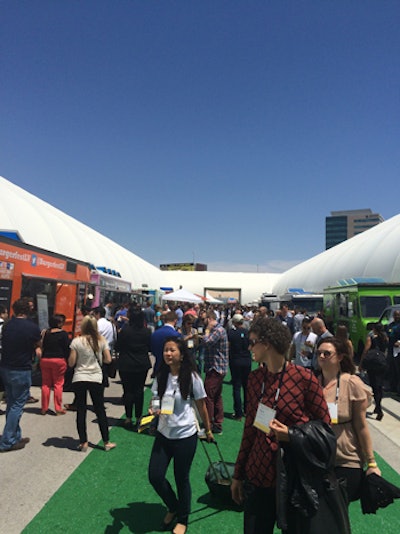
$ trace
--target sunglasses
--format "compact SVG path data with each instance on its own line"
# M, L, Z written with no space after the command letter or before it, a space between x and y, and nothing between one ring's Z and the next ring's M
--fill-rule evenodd
M329 358L335 354L335 351L323 350L317 350L316 353L317 357L322 356L322 355L327 358Z

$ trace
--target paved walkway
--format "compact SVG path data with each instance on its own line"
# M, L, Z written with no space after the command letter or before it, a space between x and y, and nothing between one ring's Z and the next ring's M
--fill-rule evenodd
M31 442L21 451L0 454L1 491L0 508L0 534L19 534L84 459L87 455L76 450L78 442L75 420L75 413L69 412L63 416L48 415L40 416L40 404L28 404L20 424L24 435L31 437ZM370 426L375 450L400 474L400 433L399 402L388 397L382 401L385 415L380 423L369 417ZM124 412L120 399L122 389L120 385L112 382L110 387L106 392L106 406L110 425L115 425ZM100 441L100 435L94 412L88 412L88 427L89 441L94 445ZM32 394L40 399L40 388L32 387ZM73 393L64 393L64 403L73 399ZM0 432L4 426L5 416L0 414ZM1 408L6 408L2 403Z
M21 422L23 437L29 436L31 441L23 450L0 454L0 483L2 489L0 503L0 534L19 534L90 452L86 454L76 450L79 441L76 426L76 412L68 412L64 416L47 415L43 417L40 413L40 402L36 404L27 404ZM120 402L122 386L112 382L110 387L106 391L106 407L110 425L114 425L125 411ZM88 411L88 441L94 445L100 441L101 437L94 412ZM65 403L73 401L73 393L64 393L63 399ZM32 395L40 399L40 387L31 387ZM5 415L0 415L0 433L4 427ZM5 410L5 404L1 404L0 408Z

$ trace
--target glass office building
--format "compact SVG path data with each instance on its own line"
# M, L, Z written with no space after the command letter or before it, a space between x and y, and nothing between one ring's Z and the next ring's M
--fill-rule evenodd
M364 209L360 210L338 211L331 212L331 216L326 217L326 250L380 223L384 220L380 214L374 213L369 209Z

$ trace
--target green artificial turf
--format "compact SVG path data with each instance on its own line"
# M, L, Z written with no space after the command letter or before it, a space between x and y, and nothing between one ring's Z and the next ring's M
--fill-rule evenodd
M58 532L65 532L69 534L94 533L116 534L122 532L139 534L157 532L165 513L165 508L147 480L147 468L153 440L151 436L130 432L118 426L111 429L111 440L117 442L118 447L107 453L100 449L93 450L24 530L24 534L38 534ZM204 478L208 462L200 443L191 469L192 495L192 508L189 530L192 534L229 534L242 532L242 514L235 510L225 508L210 497ZM377 533L396 534L400 533L400 502L394 504L374 515L362 515L359 503L353 503L350 508L351 521L353 534ZM243 424L228 418L232 411L232 394L230 385L224 383L224 403L226 415L223 434L217 440L226 462L234 462L239 448ZM383 476L400 487L400 476L380 458ZM213 460L218 460L215 446L207 444ZM145 406L149 400L150 392L146 391ZM172 473L169 469L168 479L173 482Z

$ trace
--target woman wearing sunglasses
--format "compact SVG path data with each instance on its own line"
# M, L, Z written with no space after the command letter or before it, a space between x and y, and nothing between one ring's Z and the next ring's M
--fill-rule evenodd
M332 427L337 438L336 471L337 478L345 478L347 482L347 489L349 501L359 500L364 467L367 475L372 473L381 474L376 462L373 451L371 438L366 420L366 411L371 399L371 393L369 389L355 373L355 366L346 345L335 337L320 341L316 353L321 371L320 380L330 413Z
M332 446L330 459L334 457L335 439L329 426L329 411L321 387L311 370L290 363L286 359L291 340L289 328L276 319L260 318L252 323L249 332L249 347L255 360L259 365L258 369L250 373L247 390L246 420L240 449L235 466L234 478L232 484L232 498L239 504L244 504L244 534L272 534L277 517L276 491L281 487L277 480L277 463L279 446L290 456L294 453L294 438L293 433L298 431L312 420L321 424L322 431L330 434ZM300 518L299 511L289 504L287 508L289 526L284 532L301 532L305 534L317 531L311 529L311 522L308 517Z

